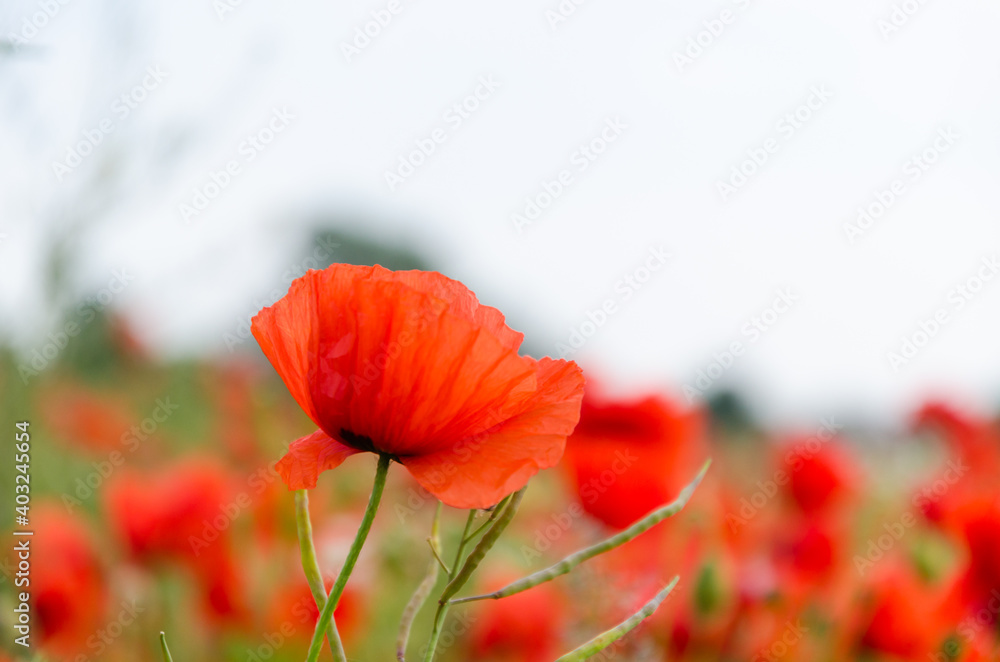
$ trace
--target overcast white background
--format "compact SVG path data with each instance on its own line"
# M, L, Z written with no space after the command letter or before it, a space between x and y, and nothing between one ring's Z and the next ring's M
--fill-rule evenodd
M619 303L616 311L573 357L619 388L663 387L677 394L735 340L747 349L718 383L742 385L771 416L793 419L847 409L890 420L905 415L926 395L948 394L985 409L1000 397L1000 277L956 311L948 292L975 274L983 258L1000 255L1000 40L1000 6L991 0L914 1L852 0L839 3L587 0L555 28L545 14L560 2L400 1L401 11L349 63L342 49L386 2L243 2L221 17L213 1L128 3L51 0L57 10L25 45L0 55L0 308L4 335L29 351L55 323L40 305L45 248L54 236L71 237L80 257L72 275L81 295L102 286L118 268L136 277L116 301L149 343L168 356L227 352L223 339L294 262L302 236L290 229L314 212L364 215L363 232L422 252L519 323L535 347L551 351L609 297ZM573 171L575 181L536 222L519 234L510 218L564 168ZM241 171L204 212L185 224L178 208L230 160L240 160ZM886 356L941 307L950 319L914 359L895 371ZM449 136L413 175L391 192L384 174L438 127ZM771 137L779 148L736 194L723 201L716 184ZM851 243L843 227L897 178L907 188L869 229ZM60 182L52 166L106 117L116 129ZM628 124L619 138L581 174L571 162L575 150L595 137L609 117ZM614 285L661 245L672 257L625 303ZM799 301L754 343L740 330L766 309L782 287L796 293ZM242 140L266 126L276 107L295 118L251 163L238 151ZM448 108L474 91L482 75L500 85L457 130L443 120ZM168 74L124 120L111 111L114 100L140 83L150 65ZM47 3L4 1L0 36L18 36ZM960 137L916 182L902 172L947 127ZM805 102L817 85L833 95L789 138L776 125ZM676 57L726 9L734 19L681 71ZM887 37L877 23L905 4L913 15Z

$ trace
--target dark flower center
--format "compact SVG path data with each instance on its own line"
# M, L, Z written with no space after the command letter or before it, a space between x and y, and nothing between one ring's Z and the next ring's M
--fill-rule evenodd
M341 439L348 445L358 450L368 452L381 453L374 445L374 443L370 437L357 434L352 431L345 428L341 428L340 433Z

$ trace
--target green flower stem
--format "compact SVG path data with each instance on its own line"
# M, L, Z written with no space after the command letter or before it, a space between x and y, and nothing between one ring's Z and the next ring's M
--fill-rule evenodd
M477 513L476 509L470 509L466 521L465 526L461 535L452 568L446 572L449 583L461 567L465 546L471 537L470 533ZM444 621L448 611L448 605L439 603L434 618L430 639L425 654L425 662L432 661Z
M644 620L653 614L670 593L679 581L679 577L675 576L671 582L666 586L651 600L637 612L615 627L601 634L567 654L559 658L554 662L581 662L598 653L620 639Z
M527 486L526 486L511 496L503 510L502 514L497 517L492 527L485 533L469 556L462 562L462 555L465 545L472 538L469 534L476 511L471 511L461 538L452 573L439 601L439 605L435 617L431 635L425 655L424 662L433 662L438 641L450 606L449 599L464 585L506 528L515 515Z
M453 605L487 599L498 599L513 595L566 574L585 561L618 547L632 540L667 518L677 513L685 506L704 477L712 461L708 460L693 481L685 487L674 501L653 511L621 532L589 547L578 551L549 567L512 583L492 593L449 600L449 604Z
M317 621L306 660L308 662L316 662L321 650L324 633L332 619L333 613L346 586L374 520L384 490L390 459L389 455L380 455L371 496L357 533L340 572Z
M497 517L503 510L512 495L508 495L497 504L493 509L487 521L470 534L464 539L467 542L473 540L479 534L494 522Z
M439 544L439 521L442 508L442 504L439 500L432 524L432 529L429 541L433 557L430 562L425 577L413 594L402 615L399 634L397 640L397 650L396 655L398 662L405 662L405 656L412 625L417 615L429 597L438 579L439 571L439 564L444 566L438 551Z
M173 662L169 649L166 642L165 633L161 631L159 635L160 644L164 662Z
M446 603L468 580L483 560L488 552L494 545L515 516L526 489L526 486L513 495L502 513L496 520L492 527L484 534L461 568L446 586L440 599L441 603Z
M441 568L450 576L452 572L441 556L438 541L432 537L428 537L427 541L434 559Z
M459 542L452 568L448 572L449 583L461 567L463 559L464 550L471 537L469 534L474 522L477 513L477 509L470 509L467 518L463 532Z
M434 619L431 636L424 657L424 662L433 662L434 657L444 621L447 615L449 605L446 603L444 604L439 604Z
M295 508L297 529L301 555L302 566L318 610L322 611L327 599L326 589L318 562L314 542L311 522L309 512L309 498L306 490L296 490L295 495ZM336 624L335 619L331 619L326 634L328 640L336 662L346 662L346 657Z

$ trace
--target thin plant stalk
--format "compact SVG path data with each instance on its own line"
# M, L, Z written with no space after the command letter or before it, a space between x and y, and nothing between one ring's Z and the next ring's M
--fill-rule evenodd
M317 621L307 656L306 662L317 662L320 653L325 632L331 620L336 607L349 579L374 520L385 486L388 469L391 460L389 456L384 454L379 456L378 464L372 491L368 504L354 541L351 546L346 559Z
M444 566L438 551L439 543L439 523L442 506L440 500L437 505L432 525L429 541L432 553L432 557L424 578L413 594L405 609L401 618L400 629L397 640L396 655L398 662L405 662L405 656L409 638L413 623L417 615L428 599L438 579L439 573L439 565Z
M452 571L444 561L441 555L438 542L429 537L427 541L434 559L441 568L450 576Z
M517 511L526 489L526 486L514 494L501 514L490 529L481 538L473 551L467 558L461 568L454 576L444 590L440 600L445 604L466 583L513 519Z
M448 572L449 583L461 567L464 556L464 550L471 538L470 532L474 523L477 511L471 508L468 514L463 532L461 536L452 567Z
M527 486L513 494L491 527L483 536L462 564L461 557L465 544L471 537L469 533L474 513L472 512L462 535L453 571L439 601L439 605L434 620L432 633L423 662L433 662L439 638L450 606L449 599L465 584L510 523L516 513Z
M645 619L652 615L671 592L678 582L680 578L675 576L670 583L666 586L651 600L647 603L637 612L615 627L606 631L565 655L559 658L554 662L581 662L605 649L623 637Z
M708 460L693 481L685 487L674 501L655 510L619 533L591 546L575 552L553 565L514 582L494 592L449 600L449 604L453 605L488 599L498 599L511 596L566 574L585 561L616 548L632 540L664 520L680 511L687 503L702 480L712 461Z
M493 509L487 521L472 532L466 539L466 541L471 541L479 534L494 522L497 517L503 510L511 495L506 495Z
M476 509L470 509L466 521L465 526L461 535L452 567L447 573L449 583L459 570L462 562L465 547L471 538L470 534L476 515ZM433 660L441 630L448 611L448 605L439 603L433 621L431 634L424 657L425 662Z
M161 631L159 634L159 639L164 662L173 662L169 649L166 642L165 633Z
M303 569L318 610L322 611L327 599L326 589L318 562L309 512L309 499L307 490L296 490L295 495L295 504L296 522ZM335 662L347 662L345 652L336 625L335 619L331 618L326 634Z

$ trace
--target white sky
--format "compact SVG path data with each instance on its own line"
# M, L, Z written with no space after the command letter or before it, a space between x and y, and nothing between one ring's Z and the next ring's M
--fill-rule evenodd
M41 249L48 237L65 233L74 214L91 222L81 241L80 290L87 293L124 268L136 278L116 300L165 353L226 351L222 339L295 260L290 220L317 210L364 213L372 224L362 230L428 252L444 270L502 309L550 353L609 298L618 307L574 357L620 387L660 386L678 393L736 340L745 349L718 383L743 384L764 408L783 418L853 409L875 416L903 416L926 394L958 394L983 408L1000 396L1000 277L989 281L959 309L954 289L976 274L984 258L1000 257L1000 158L1000 6L992 0L895 3L916 12L886 38L876 23L894 11L891 0L850 0L838 3L587 0L553 30L545 14L560 3L399 0L400 11L349 63L341 48L387 2L243 2L220 20L211 2L52 2L59 8L16 58L0 58L0 306L5 334L29 349L48 328L39 315ZM574 180L537 221L518 234L510 217L565 168ZM232 159L241 171L204 212L185 225L178 208ZM79 167L57 182L52 163L107 118L116 129ZM383 174L437 128L448 138L393 192ZM894 371L887 356L941 308L949 319L915 357ZM883 216L851 243L843 227L898 179L904 187ZM774 153L727 202L716 188L748 155L769 145ZM628 301L615 285L660 246L672 256ZM252 162L240 142L267 126L276 107L295 117ZM573 155L616 117L626 128L582 173ZM112 102L140 82L150 65L168 75L123 119ZM45 2L3 2L0 35L20 34ZM743 333L745 323L765 312L782 288L799 299L763 334ZM680 72L675 56L725 11L732 21ZM491 75L499 84L457 128L445 113ZM930 147L944 128L958 136L916 180L910 159ZM794 132L778 122L810 99L816 88L830 94ZM111 205L87 207L94 181L117 181Z

